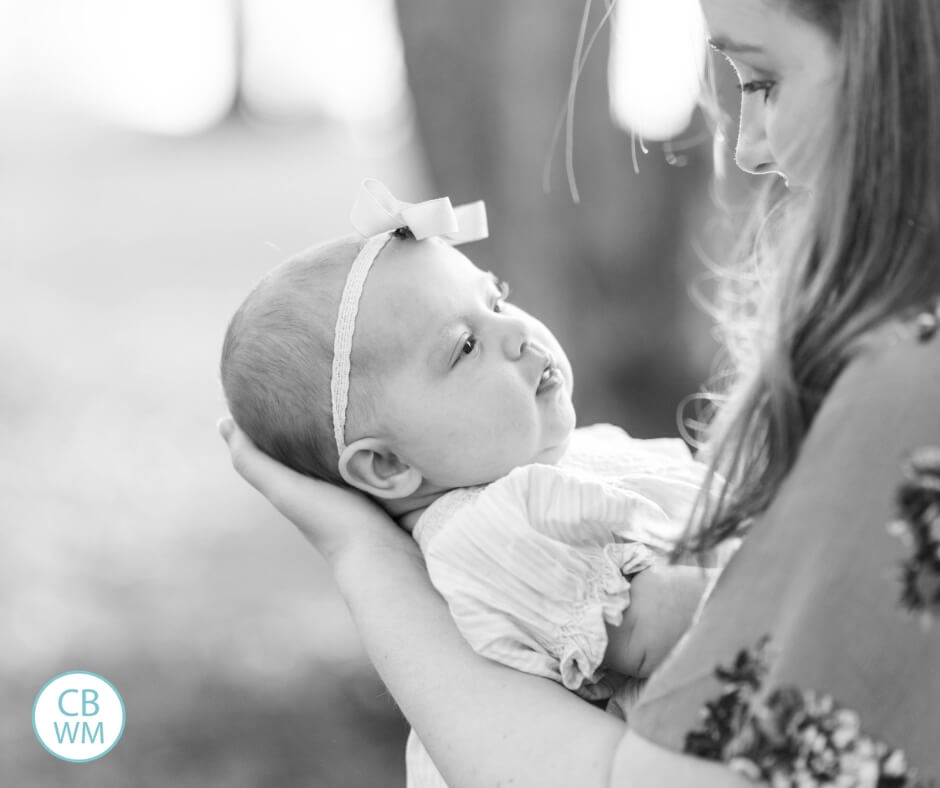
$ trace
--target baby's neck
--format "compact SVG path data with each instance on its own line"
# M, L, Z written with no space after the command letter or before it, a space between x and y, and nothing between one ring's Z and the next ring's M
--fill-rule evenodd
M423 513L439 498L451 490L436 489L423 491L420 489L412 495L401 499L380 501L384 508L398 523L402 528L411 533Z

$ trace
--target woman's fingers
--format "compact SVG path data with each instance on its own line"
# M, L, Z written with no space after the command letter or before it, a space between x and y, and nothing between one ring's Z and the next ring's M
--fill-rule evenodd
M228 446L233 467L241 476L264 495L270 499L267 482L270 474L265 474L265 460L271 460L256 448L249 438L239 429L231 417L223 417L217 424L218 430Z
M258 449L248 436L229 419L231 423L227 428L228 434L226 438L229 448L233 466L240 475L280 509L279 501L291 499L289 495L284 496L284 488L296 487L306 478L273 459Z
M305 476L290 469L260 451L228 416L217 422L218 431L229 447L233 467L243 478L263 495L313 543L319 551L328 557L369 538L370 533L387 535L388 530L397 530L387 514L362 494Z
M306 477L281 464L259 450L229 416L218 421L218 430L228 446L233 467L243 478L263 495L285 516L305 531L316 524L318 510L324 508L322 496L329 497L332 486Z
M221 417L217 422L217 428L220 434L223 438L227 442L235 426L234 420L229 416Z

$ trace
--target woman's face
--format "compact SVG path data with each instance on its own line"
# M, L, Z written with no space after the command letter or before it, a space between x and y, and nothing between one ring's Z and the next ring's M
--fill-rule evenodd
M839 46L825 30L788 10L788 4L779 0L701 0L712 46L725 56L737 72L742 93L739 131L735 156L738 167L754 174L780 173L790 188L811 188L822 168L831 129L839 108L840 70Z

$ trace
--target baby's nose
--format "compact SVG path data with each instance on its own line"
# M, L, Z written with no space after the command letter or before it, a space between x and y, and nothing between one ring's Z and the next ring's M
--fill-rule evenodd
M523 351L523 356L531 357L536 365L540 368L552 361L553 357L550 351L538 341L531 340L526 342Z
M528 353L532 351L532 343L528 329L525 323L519 319L505 322L504 326L503 343L504 351L509 358L514 360L523 358Z
M517 355L512 359L521 363L527 369L536 369L540 372L552 359L552 355L549 350L536 340L528 338L520 344Z

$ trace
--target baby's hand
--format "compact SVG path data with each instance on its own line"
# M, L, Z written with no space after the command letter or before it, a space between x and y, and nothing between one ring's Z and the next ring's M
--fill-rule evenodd
M627 675L646 678L658 667L691 624L694 615L708 587L716 577L719 570L663 563L654 565L634 576L631 585L631 602L619 627L608 626L608 646L603 663L606 667Z
M229 449L234 469L264 496L289 520L293 523L327 560L335 572L339 561L360 549L416 549L413 542L381 508L362 494L302 475L279 463L259 450L229 416L219 421L218 428Z

